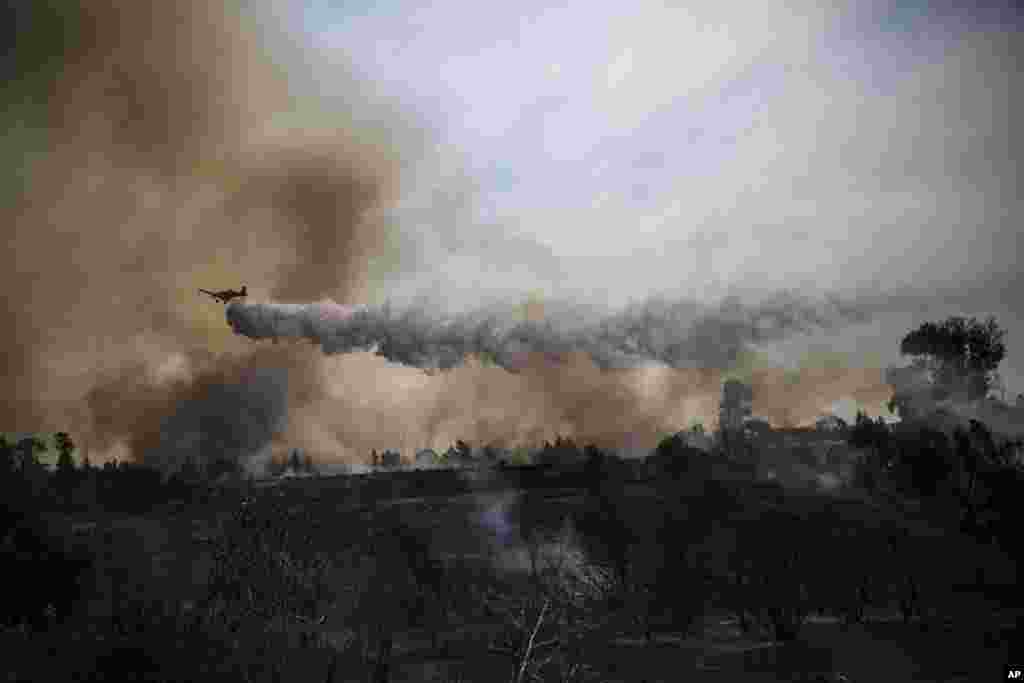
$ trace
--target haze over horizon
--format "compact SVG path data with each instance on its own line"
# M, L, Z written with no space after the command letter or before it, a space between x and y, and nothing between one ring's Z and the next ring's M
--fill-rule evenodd
M294 3L252 1L155 3L88 0L49 20L46 9L21 10L34 21L27 48L3 63L14 74L6 108L4 189L16 198L3 209L15 255L0 300L15 328L4 346L3 428L18 432L66 429L99 453L152 453L173 458L190 450L218 449L245 457L284 444L302 446L319 458L357 460L370 448L441 446L458 439L512 443L564 434L632 450L698 418L712 424L722 376L742 376L761 388L754 409L778 422L806 422L825 412L881 414L890 392L880 373L899 359L899 338L925 320L992 313L1009 333L1001 372L1011 397L1024 390L1024 324L1019 267L1022 204L1017 194L1020 16L1010 3L966 9L906 2L632 3L584 2L483 5L466 2ZM248 285L252 302L361 304L470 315L503 306L509 321L563 321L585 309L616 320L659 301L694 309L693 368L674 369L656 341L651 365L607 372L584 356L556 366L531 358L517 374L473 360L432 377L364 351L329 357L306 345L261 346L231 333L220 307L194 290ZM787 296L812 307L835 296L866 315L755 339L736 335L729 296L756 312Z

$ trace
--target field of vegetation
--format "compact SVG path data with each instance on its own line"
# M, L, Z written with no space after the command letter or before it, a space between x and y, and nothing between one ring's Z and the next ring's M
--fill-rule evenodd
M27 512L38 496L7 507L5 559L16 562L6 601L13 606L3 638L8 680L469 681L736 681L849 680L976 681L1001 670L1019 633L1020 606L1011 600L1016 564L999 545L946 527L925 508L852 489L843 492L788 489L755 479L753 467L697 452L677 437L666 440L644 468L588 448L582 467L507 467L467 472L443 470L297 479L266 486L184 486L161 495L143 492L144 472L108 470L108 479L136 477L130 490L144 500L75 510L57 505L35 516ZM153 492L174 486L152 480Z

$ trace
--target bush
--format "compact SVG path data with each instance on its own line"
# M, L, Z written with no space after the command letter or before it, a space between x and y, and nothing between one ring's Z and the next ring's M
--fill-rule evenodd
M0 565L8 570L5 583L7 593L1 618L6 626L27 623L34 627L45 627L47 608L55 609L55 615L62 618L70 614L82 595L89 578L92 565L91 558L83 552L72 550L60 535L50 528L34 512L3 507L0 511Z

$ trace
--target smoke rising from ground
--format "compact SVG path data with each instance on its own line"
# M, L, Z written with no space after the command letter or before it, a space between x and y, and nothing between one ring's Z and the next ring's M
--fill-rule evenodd
M112 451L159 462L231 456L297 446L317 457L363 460L370 448L446 446L457 438L511 445L564 435L626 450L650 448L659 435L699 418L712 426L722 371L743 360L750 346L803 329L857 321L856 311L792 299L708 308L689 302L652 301L615 314L556 302L532 303L522 315L500 307L454 318L417 305L394 313L381 308L241 308L252 335L316 338L330 357L302 345L254 346L225 329L220 307L194 290L248 285L254 299L380 301L380 282L402 283L410 271L443 271L453 290L475 303L487 277L502 272L503 287L572 278L561 260L530 239L502 240L500 228L429 232L463 208L458 196L444 209L445 192L431 193L424 209L437 220L409 220L401 227L387 213L409 163L423 161L426 135L338 64L328 68L294 46L269 6L241 3L82 0L76 3L19 4L16 50L2 57L3 73L14 75L2 93L2 218L13 258L0 273L0 311L9 323L0 344L0 371L6 380L0 408L0 426L13 432L67 430L98 460ZM833 400L857 391L881 393L872 376L805 372L771 396L784 419L811 419ZM437 253L466 242L472 232L478 271L455 259L438 265L419 247L438 242ZM455 368L432 378L418 368Z
M253 339L310 340L337 366L329 384L343 396L359 396L364 405L373 405L396 391L403 407L400 433L384 416L320 416L333 427L337 441L317 444L326 452L360 451L356 444L381 446L379 431L390 434L384 445L408 451L426 446L443 449L457 438L506 446L539 443L560 434L630 454L644 454L663 436L698 420L714 427L723 373L756 359L755 345L810 331L843 327L868 320L870 310L835 300L811 301L787 293L750 305L732 299L715 308L690 301L653 300L613 313L568 303L530 304L519 309L497 306L448 317L428 305L406 307L340 305L330 301L308 304L253 303L233 302L226 307L226 320L236 333ZM756 392L755 411L781 425L805 423L828 411L830 403L845 395L873 408L891 396L879 370L852 370L836 363L786 372L755 363L744 375ZM361 362L375 354L375 371ZM396 378L381 389L380 377Z
M4 91L6 161L3 192L14 196L1 212L13 258L2 274L0 308L9 322L0 357L0 371L6 380L0 421L22 430L69 430L97 456L119 443L138 457L185 450L181 440L198 433L199 450L243 452L281 430L285 414L322 393L315 364L291 350L252 352L217 331L214 313L195 301L195 286L215 287L247 281L268 294L299 297L356 295L365 279L368 256L389 236L369 215L395 183L399 144L415 149L416 133L395 123L353 124L354 119L384 121L368 97L355 98L342 108L327 104L298 73L313 68L274 26L270 6L185 0L173 3L84 0L78 3L35 3L19 5L16 43L3 65L17 76ZM352 79L340 71L333 74L335 86L344 91Z

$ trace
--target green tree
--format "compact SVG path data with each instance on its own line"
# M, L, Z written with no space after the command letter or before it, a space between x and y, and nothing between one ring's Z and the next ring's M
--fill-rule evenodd
M58 452L57 471L59 475L64 476L75 470L72 456L75 446L70 436L65 432L57 432L54 437L54 442Z
M71 455L74 449L74 443L66 432L58 432L54 437L54 443L58 451L58 457L56 471L53 480L54 489L62 499L66 504L75 483L75 466Z
M913 357L914 366L928 370L936 395L943 398L953 392L964 392L969 400L985 398L997 379L995 373L1006 352L1005 339L1006 333L991 316L982 322L973 317L968 319L953 315L941 323L927 322L909 333L902 339L900 348L901 354Z

